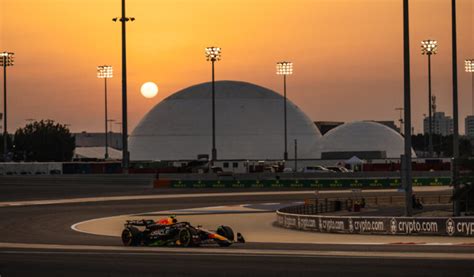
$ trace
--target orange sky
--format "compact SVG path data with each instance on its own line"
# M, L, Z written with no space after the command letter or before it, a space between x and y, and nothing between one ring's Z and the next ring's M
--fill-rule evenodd
M398 120L398 113L394 109L403 104L402 25L402 0L176 0L170 1L148 0L127 0L127 16L134 16L137 20L127 25L128 48L129 132L151 107L179 89L210 79L210 64L205 61L204 48L211 45L221 46L224 58L216 66L216 78L248 81L280 91L281 79L275 75L275 62L282 60L294 61L294 74L288 79L288 97L314 120L350 121L367 119L382 120ZM15 66L8 69L9 101L9 130L23 126L26 118L43 119L47 118L71 125L73 131L103 131L103 81L96 78L96 65L113 64L116 77L109 82L109 117L121 121L120 25L110 20L120 14L120 0L0 0L0 51L15 51ZM422 114L427 113L426 56L420 55L419 44L422 39L436 39L439 43L439 54L433 57L433 92L438 98L438 109L452 115L450 16L450 0L411 0L412 104L414 125L417 133L421 128ZM471 77L463 70L463 59L474 58L473 33L474 0L458 0L458 55L459 59L460 131L464 132L464 117L471 112ZM160 94L152 100L144 99L139 92L140 85L147 81L156 82L160 88Z

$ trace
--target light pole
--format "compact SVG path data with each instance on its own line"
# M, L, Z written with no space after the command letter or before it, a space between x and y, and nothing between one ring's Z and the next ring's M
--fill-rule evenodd
M1 52L0 55L0 66L3 66L4 74L4 78L3 83L4 87L4 112L3 117L4 121L3 132L3 144L4 161L6 161L8 153L7 136L8 138L7 125L7 72L6 74L8 65L9 66L13 66L14 64L14 53L8 52Z
M122 141L123 145L122 154L122 166L124 173L128 173L129 163L128 141L127 118L127 81L126 58L126 23L129 21L133 21L136 19L133 17L126 17L125 4L125 0L121 0L121 18L112 18L115 23L118 19L121 23L121 28L122 40L121 38L122 46L122 123Z
M465 70L467 73L471 73L472 83L472 107L471 114L474 115L474 59L466 59L465 62Z
M211 62L212 66L212 146L211 163L212 165L215 160L217 160L217 154L215 138L215 81L214 66L215 62L220 60L221 58L221 48L217 47L207 47L205 50L206 60Z
M283 61L281 62L277 62L276 69L276 74L279 75L283 75L283 79L284 99L284 153L283 158L285 161L288 160L287 143L287 107L286 86L286 77L287 75L291 75L293 72L293 63L291 62Z
M410 61L409 26L409 0L403 0L403 38L404 76L404 124L405 129L404 136L404 154L402 157L402 161L404 165L402 173L402 183L405 190L405 196L406 216L412 216L413 209L412 204L412 178L411 174L412 170L411 157L411 150L412 146L411 135L412 132L411 127L411 97L410 74Z
M459 147L459 129L458 122L459 124L458 97L458 91L457 68L457 42L456 19L456 0L452 0L451 3L452 34L452 67L453 101L453 155L452 174L453 194L457 196L459 193L459 182L458 169ZM453 212L454 216L460 216L460 202L457 198L453 202Z
M107 89L107 79L113 77L113 70L112 66L107 65L97 66L97 77L101 79L104 79L104 83L105 109L105 154L104 159L108 159L109 158L108 147L108 120Z
M427 55L428 59L428 98L429 114L428 112L429 125L428 140L429 138L428 145L429 158L433 157L433 143L432 132L433 134L432 127L432 109L431 98L432 100L431 93L432 95L431 88L431 56L437 53L437 41L435 40L423 40L421 43L421 51L422 55Z

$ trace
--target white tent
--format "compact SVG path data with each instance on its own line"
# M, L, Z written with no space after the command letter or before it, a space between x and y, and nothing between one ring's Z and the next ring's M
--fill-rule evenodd
M352 166L355 165L361 165L365 163L366 163L366 161L361 159L356 156L354 156L349 159L345 161L344 162L344 163Z
M74 158L79 159L84 158L88 158L103 159L105 154L105 147L76 147L75 149ZM122 152L116 149L108 147L108 151L109 155L109 159L116 160L120 160L122 157Z
M351 170L356 171L362 171L362 164L366 163L366 161L361 159L356 156L354 156L344 162L345 164L350 165L351 169Z

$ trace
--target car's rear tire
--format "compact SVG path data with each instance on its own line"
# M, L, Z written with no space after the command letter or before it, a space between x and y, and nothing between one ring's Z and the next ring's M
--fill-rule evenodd
M133 227L126 227L122 232L122 236L121 234L122 241L125 246L136 246L140 245L141 239L141 234L139 230L137 228Z
M179 230L179 244L182 246L187 247L192 246L193 242L193 239L192 234L190 230L186 228Z
M228 226L219 226L217 229L216 233L220 235L225 237L226 238L230 241L234 241L234 233L232 229Z

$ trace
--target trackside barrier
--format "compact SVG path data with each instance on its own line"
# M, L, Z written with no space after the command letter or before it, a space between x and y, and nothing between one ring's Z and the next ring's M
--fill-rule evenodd
M401 183L399 178L351 178L331 179L281 179L245 180L171 180L169 184L171 188L292 188L335 189L339 188L348 189L356 189L399 188ZM413 186L446 186L451 184L451 179L446 177L433 178L425 177L413 178Z
M310 215L283 212L279 209L276 214L277 216L277 224L281 227L306 231L332 233L359 234L399 235L419 235L442 236L451 236L474 237L474 217L431 217L372 217L332 216Z

